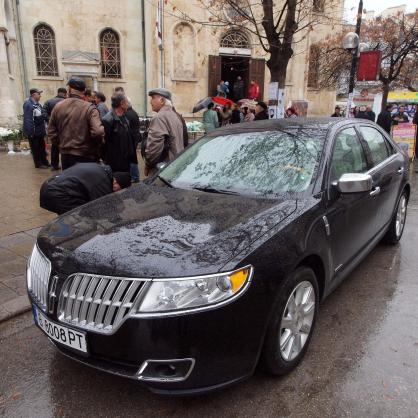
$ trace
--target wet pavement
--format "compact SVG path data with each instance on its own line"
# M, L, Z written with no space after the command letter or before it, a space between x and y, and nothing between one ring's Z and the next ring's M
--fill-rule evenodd
M0 324L0 415L8 417L76 417L81 416L126 417L194 417L199 416L236 417L240 416L271 417L417 417L418 369L418 312L416 308L418 291L418 259L416 255L418 228L418 199L414 194L410 203L405 232L400 244L394 247L379 245L367 258L321 306L317 324L311 344L304 360L292 374L281 378L272 378L259 371L245 382L217 393L191 398L164 397L152 394L141 386L80 365L62 356L35 326L29 313Z

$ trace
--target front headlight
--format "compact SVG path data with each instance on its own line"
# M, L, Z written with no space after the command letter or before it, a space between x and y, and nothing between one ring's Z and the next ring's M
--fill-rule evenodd
M244 292L248 286L251 280L253 269L251 265L246 267L232 272L214 275L180 279L167 279L155 280L151 282L148 289L137 310L137 314L142 314L163 313L194 310L209 309L218 305L230 302Z

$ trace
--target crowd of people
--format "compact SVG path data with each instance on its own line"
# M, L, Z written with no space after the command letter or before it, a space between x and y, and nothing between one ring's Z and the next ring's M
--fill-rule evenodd
M140 143L145 166L145 176L153 176L159 169L161 164L173 160L188 144L188 135L185 121L173 106L171 91L163 88L149 90L151 107L155 114L145 132L141 133L139 117L122 87L116 87L110 101L110 110L106 104L106 98L103 93L86 89L85 81L78 77L72 77L65 88L59 88L55 97L47 100L43 107L40 102L42 91L35 88L30 90L30 96L23 105L24 115L23 130L29 140L35 167L40 169L63 170L63 172L46 181L41 188L40 206L60 214L96 198L129 186L134 182L139 182L140 178L136 149ZM252 82L249 93L255 105L253 109L246 105L228 104L223 107L211 102L203 114L203 125L207 133L221 126L269 119L268 107L265 102L255 100L259 97L259 87ZM389 133L393 124L409 122L404 107L400 106L396 113L392 115L392 108L390 104L377 116L377 123ZM376 117L371 108L361 106L355 113L355 117L375 121ZM284 114L289 118L298 117L298 111L290 106ZM51 162L47 158L45 138L51 143ZM244 85L239 78L234 84L236 90L243 91ZM340 107L336 106L332 117L343 117ZM228 83L221 82L219 87L228 95ZM417 124L418 111L413 122Z
M46 181L41 188L41 206L56 213L60 214L100 196L130 186L131 182L139 182L140 178L136 151L140 142L145 164L145 176L151 176L156 172L160 163L170 161L188 145L187 128L184 119L173 107L171 93L165 89L154 89L149 92L152 110L157 113L150 122L146 135L141 135L139 116L132 106L122 87L115 88L111 101L111 109L107 108L105 95L100 92L92 92L86 88L85 81L78 77L72 77L65 88L58 89L57 96L49 100L42 106L40 102L42 90L30 89L30 96L23 105L24 116L23 131L29 140L35 168L56 170L63 169L61 173ZM51 162L48 161L44 138L51 143ZM98 182L107 182L106 187L97 187Z
M405 106L401 105L399 106L397 111L393 113L394 106L391 104L387 104L383 110L379 114L376 120L376 115L370 106L355 106L353 109L353 116L356 118L366 119L377 123L383 129L390 134L391 132L392 126L404 123L409 123L409 118L405 110ZM343 117L340 106L336 105L334 111L331 117ZM418 109L416 109L412 123L418 126Z

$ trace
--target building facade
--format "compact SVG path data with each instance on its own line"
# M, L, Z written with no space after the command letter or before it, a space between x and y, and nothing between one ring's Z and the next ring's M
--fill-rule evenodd
M122 1L116 2L107 0L68 2L41 0L0 0L0 126L18 125L23 102L32 86L44 90L42 101L54 96L58 88L64 86L71 75L83 77L89 89L102 91L109 100L115 86L123 86L134 107L141 115L150 114L147 93L149 89L163 85L173 92L175 107L187 118L199 117L191 113L194 104L208 95L213 95L220 80L229 81L231 88L239 74L243 79L245 92L251 79L255 79L263 88L263 98L267 100L270 75L265 63L267 56L250 31L234 28L204 26L195 22L209 20L208 11L187 0L173 0L167 3L163 17L162 44L160 49L155 32L157 13L157 0ZM332 31L331 24L324 24L299 35L295 42L294 55L289 64L286 82L286 103L298 101L307 103L309 115L327 115L334 106L335 91L320 91L308 83L310 45L325 37ZM175 10L180 10L194 18L194 22L179 18Z

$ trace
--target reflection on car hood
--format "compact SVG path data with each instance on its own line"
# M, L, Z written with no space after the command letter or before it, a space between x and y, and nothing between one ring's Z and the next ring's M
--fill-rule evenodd
M38 235L38 244L43 252L52 260L54 268L64 273L84 272L135 277L175 277L214 273L258 238L291 214L296 208L295 200L269 200L152 186L141 184L90 203L61 216L44 227Z

